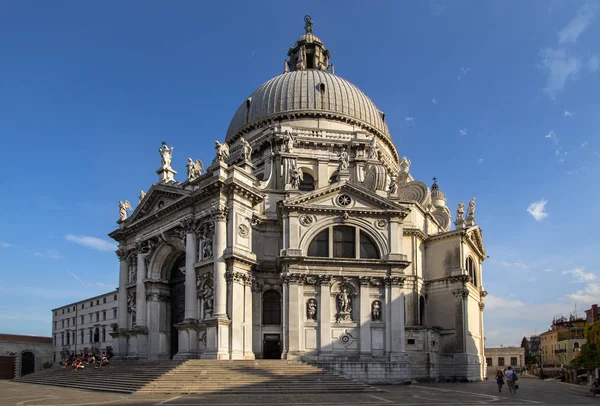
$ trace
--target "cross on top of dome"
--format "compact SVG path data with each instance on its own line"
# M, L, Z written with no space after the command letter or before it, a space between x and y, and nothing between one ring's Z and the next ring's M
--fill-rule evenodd
M312 27L313 23L311 18L310 15L306 15L304 18L305 22L305 33L307 34L312 33Z

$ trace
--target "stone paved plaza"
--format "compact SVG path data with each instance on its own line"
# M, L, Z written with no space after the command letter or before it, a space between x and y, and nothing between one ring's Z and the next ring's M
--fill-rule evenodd
M312 394L308 395L288 394L264 395L229 395L225 394L176 396L170 395L125 395L84 391L37 385L0 381L0 406L103 405L245 405L424 405L523 405L531 404L548 405L581 405L600 404L600 398L585 397L587 387L523 378L520 382L521 389L515 397L504 391L498 395L494 381L464 384L443 384L380 386L381 392L354 394Z

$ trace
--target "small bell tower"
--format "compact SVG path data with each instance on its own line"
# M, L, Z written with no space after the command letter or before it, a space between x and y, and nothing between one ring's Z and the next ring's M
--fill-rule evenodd
M305 22L305 32L288 51L289 61L287 62L287 68L283 71L294 71L310 69L315 69L324 71L328 71L329 67L329 60L331 56L329 52L324 46L321 40L313 34L313 22L310 16L306 15L304 18Z

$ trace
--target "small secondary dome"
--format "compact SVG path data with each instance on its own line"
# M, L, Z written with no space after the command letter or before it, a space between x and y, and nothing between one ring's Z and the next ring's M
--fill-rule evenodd
M306 15L305 20L305 32L288 51L289 61L285 62L283 74L269 80L253 92L238 109L230 123L226 137L226 142L235 139L240 132L248 131L256 126L268 122L306 116L324 116L331 119L345 121L379 134L385 138L390 139L389 129L385 121L385 116L365 94L353 84L334 74L333 65L329 64L330 54L321 41L312 31L312 20Z

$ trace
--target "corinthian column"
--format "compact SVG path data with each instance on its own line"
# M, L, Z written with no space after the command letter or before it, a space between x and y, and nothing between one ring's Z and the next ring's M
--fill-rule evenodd
M138 328L146 328L146 289L144 280L146 277L146 271L145 256L142 250L142 243L135 244L138 248L137 261L137 269L136 292L136 314L135 327Z
M223 254L226 247L226 226L227 208L220 206L213 210L213 214L215 221L215 231L213 241L214 269L213 271L214 289L214 315L218 317L227 317L226 309L227 295L226 268L226 263Z
M197 308L197 283L195 266L197 250L197 239L193 229L193 218L189 218L182 221L181 224L184 230L186 237L186 249L185 272L185 320L197 320L198 311Z

